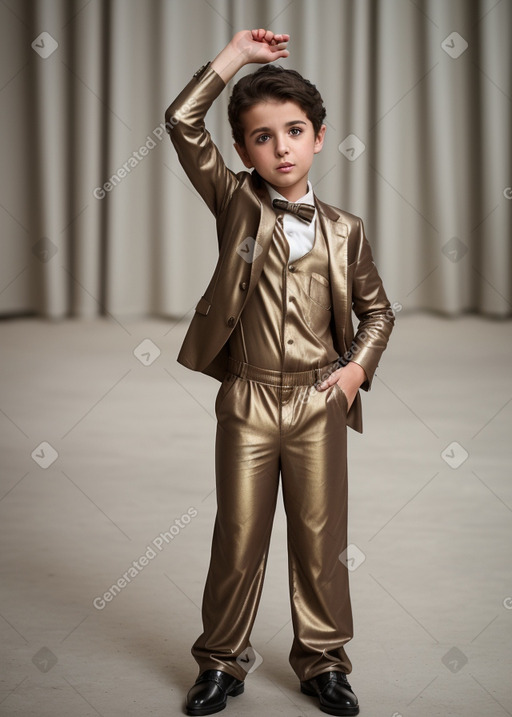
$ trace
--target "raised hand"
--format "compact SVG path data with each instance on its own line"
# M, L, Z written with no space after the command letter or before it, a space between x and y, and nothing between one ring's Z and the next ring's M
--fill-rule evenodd
M230 42L217 56L211 64L212 68L227 82L233 77L240 68L249 63L265 64L288 56L287 44L290 38L289 34L276 34L269 30L261 29L239 31L235 34Z
M256 29L249 31L242 31L236 34L231 41L234 47L244 54L247 62L263 64L288 56L287 44L290 38L289 34L274 34L272 31L263 29Z

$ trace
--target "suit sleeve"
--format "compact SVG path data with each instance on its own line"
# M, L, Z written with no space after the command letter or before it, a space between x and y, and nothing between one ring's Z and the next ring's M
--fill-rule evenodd
M387 345L394 323L394 313L385 292L384 288L373 259L370 245L365 235L363 222L359 220L357 243L357 259L349 267L353 271L352 290L352 308L359 321L356 333L350 349L351 359L364 369L367 379L361 387L365 390L370 390L374 374L381 356Z
M205 127L204 118L212 103L225 87L225 83L217 73L208 65L200 69L165 112L166 128L178 155L179 161L191 182L214 215L218 216L238 185L238 181L235 174L227 168L219 151Z

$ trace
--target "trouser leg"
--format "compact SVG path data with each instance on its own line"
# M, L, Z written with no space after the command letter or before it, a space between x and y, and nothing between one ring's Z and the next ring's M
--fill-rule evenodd
M215 456L216 468L217 508L209 569L202 604L203 632L192 647L192 653L202 671L206 669L223 669L240 679L245 679L246 672L236 659L250 644L250 636L260 599L278 490L279 472L279 433L276 429L276 412L275 389L240 379L231 378L232 385L223 384L220 390L221 400L215 404L218 419Z
M347 568L338 558L347 545L347 523L346 398L340 388L335 386L324 392L296 390L291 395L282 437L282 471L283 493L288 529L289 572L294 638L289 661L302 682L328 670L337 670L347 673L351 672L351 664L343 648L353 635L352 617Z

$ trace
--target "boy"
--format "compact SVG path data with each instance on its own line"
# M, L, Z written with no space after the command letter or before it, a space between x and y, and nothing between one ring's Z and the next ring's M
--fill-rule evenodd
M393 325L393 313L374 264L360 219L321 202L313 193L307 177L315 154L321 151L325 133L325 110L317 88L294 71L269 65L240 80L233 89L228 113L237 152L250 172L232 173L225 165L203 122L208 108L240 68L249 63L265 64L286 56L289 37L261 29L238 32L214 60L201 68L165 113L168 130L185 172L216 218L220 257L207 291L199 302L177 360L184 365L217 378L222 382L214 405L217 417L216 456L217 511L210 564L202 605L203 632L191 649L199 667L199 676L187 697L187 714L206 715L225 709L227 697L243 693L249 640L261 593L280 475L288 529L289 578L294 639L289 659L305 694L318 697L321 711L335 715L357 715L359 703L346 677L353 669L343 647L353 635L347 568L338 557L347 547L346 425L362 433L360 386L367 391ZM354 338L351 316L352 308L360 321Z

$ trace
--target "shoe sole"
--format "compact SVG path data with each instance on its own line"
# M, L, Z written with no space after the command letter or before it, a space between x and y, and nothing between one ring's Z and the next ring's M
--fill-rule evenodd
M319 707L321 711L327 714L334 715L337 717L351 717L359 714L359 707L349 708L329 708L325 706L320 703ZM316 692L307 690L301 684L301 692L308 696L315 697L319 699L319 696Z
M186 714L196 717L203 717L203 716L217 713L223 710L227 706L227 702L215 709L208 708L186 709ZM237 687L231 691L227 692L227 696L234 697L239 695L244 692L244 684Z

